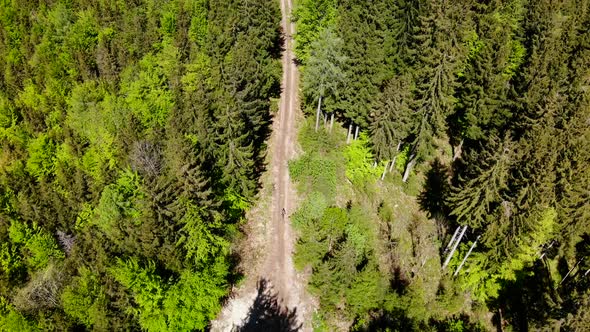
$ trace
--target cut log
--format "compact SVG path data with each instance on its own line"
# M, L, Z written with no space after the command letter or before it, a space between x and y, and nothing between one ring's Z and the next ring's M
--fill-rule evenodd
M582 260L579 260L568 272L560 282L559 284L560 286L563 282L570 274L578 265Z
M458 235L459 231L462 227L460 226L458 226L455 231L450 241L444 251L445 254L451 247L453 245L457 235Z

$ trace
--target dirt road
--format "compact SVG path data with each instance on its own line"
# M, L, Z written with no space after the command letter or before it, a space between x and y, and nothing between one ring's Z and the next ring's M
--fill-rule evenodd
M261 254L259 258L259 268L247 271L246 280L231 300L227 303L219 316L212 324L212 331L227 331L240 330L255 320L279 319L283 323L288 316L290 327L286 328L281 322L281 328L271 328L275 330L292 330L311 331L310 319L313 305L311 300L305 291L305 280L295 271L292 259L294 239L289 216L295 209L295 191L289 177L288 161L294 157L297 138L295 123L299 116L297 106L298 74L293 55L292 40L294 25L289 19L293 0L281 0L282 24L285 40L282 63L283 67L283 78L279 112L274 118L273 129L269 144L270 159L267 172L263 177L264 188L261 192L259 206L254 209L263 210L251 216L249 222L253 228L260 227L249 234L247 241L260 242ZM253 317L260 302L265 302L263 317ZM260 280L267 281L263 297L260 288ZM275 313L269 313L268 307L274 307ZM266 219L262 227L260 219ZM269 200L270 204L262 205ZM255 331L257 325L253 325Z
M295 274L291 258L292 245L289 215L293 210L291 195L292 191L288 170L288 161L294 154L294 148L296 140L294 124L295 120L297 89L297 69L293 61L292 46L292 40L293 24L287 19L291 9L291 0L281 0L282 20L283 29L285 36L285 50L283 56L283 88L280 109L278 116L279 125L277 138L279 144L274 145L272 170L275 174L275 189L273 195L273 210L272 223L275 230L269 251L277 256L267 262L271 265L265 267L272 283L285 303L292 304L290 290L293 285ZM285 215L282 214L285 208Z

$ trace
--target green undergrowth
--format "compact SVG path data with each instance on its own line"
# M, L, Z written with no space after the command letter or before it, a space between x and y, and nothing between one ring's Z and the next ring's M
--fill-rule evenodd
M323 129L316 133L309 119L300 130L299 140L304 151L300 158L290 163L289 169L303 200L291 219L298 236L295 251L294 262L299 271L309 267L312 272L307 289L320 300L320 310L314 317L313 324L316 331L330 331L346 325L353 330L379 330L386 327L393 331L430 330L443 326L475 327L463 313L470 309L464 298L450 281L441 274L436 224L421 211L414 195L407 194L419 191L422 182L420 174L411 178L413 188L401 182L401 173L395 169L381 180L385 163L376 163L365 134L361 133L358 139L346 145L346 131L336 127L331 134Z

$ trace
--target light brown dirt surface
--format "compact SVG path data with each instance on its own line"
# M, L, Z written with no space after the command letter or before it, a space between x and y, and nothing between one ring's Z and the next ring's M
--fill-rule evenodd
M311 317L315 306L313 300L305 291L305 277L296 272L293 263L292 256L295 238L288 216L296 209L296 194L288 173L288 161L295 156L297 143L296 120L302 118L297 107L298 85L298 74L293 55L292 40L294 25L289 19L292 4L290 0L281 0L282 24L285 40L283 56L283 83L279 111L274 117L273 130L269 144L269 163L267 173L262 176L263 187L259 196L258 203L248 215L249 220L246 230L247 238L242 249L246 262L252 266L243 266L246 278L227 303L216 320L212 322L212 331L270 330L277 331L311 331Z

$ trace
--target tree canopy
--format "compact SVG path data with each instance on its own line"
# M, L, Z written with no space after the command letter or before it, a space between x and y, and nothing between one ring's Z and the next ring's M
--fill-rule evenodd
M0 8L0 331L128 330L169 331L206 330L237 277L236 262L229 247L257 191L271 119L270 100L280 94L280 5L274 1L177 0L128 2L98 1L14 1L2 1Z

